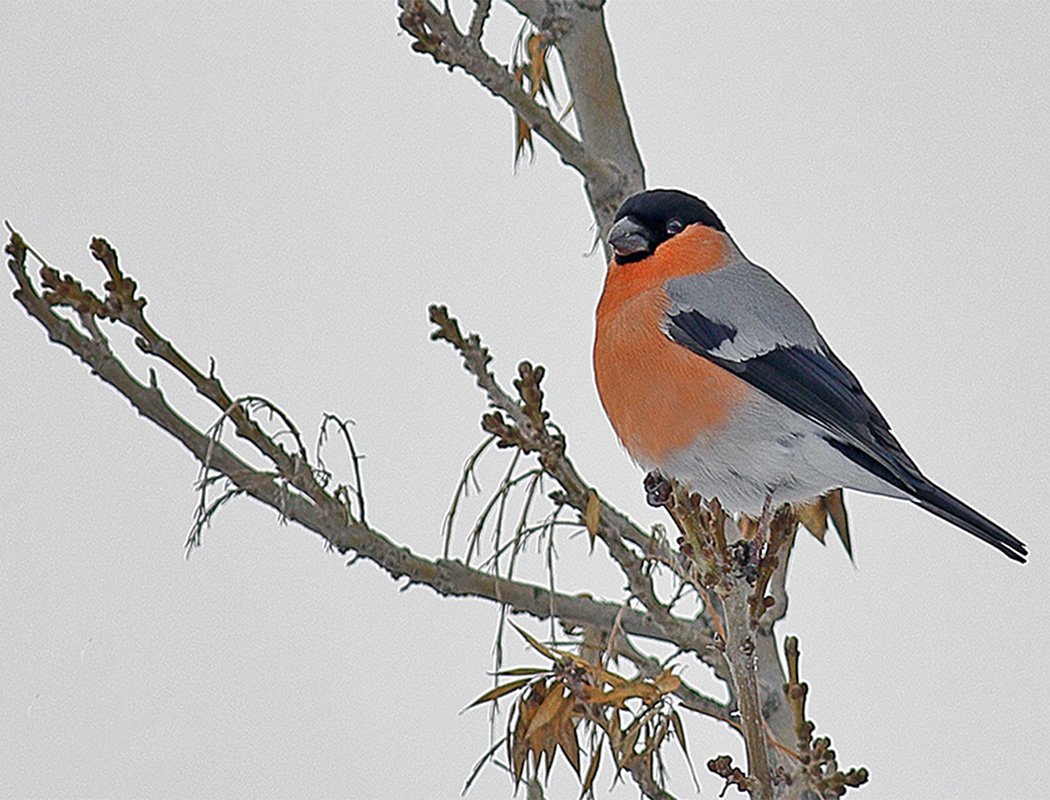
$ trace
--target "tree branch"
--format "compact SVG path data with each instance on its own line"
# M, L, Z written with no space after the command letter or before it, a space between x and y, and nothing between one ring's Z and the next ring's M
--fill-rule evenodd
M442 13L427 0L398 0L403 10L399 18L400 25L416 39L412 49L431 55L438 63L461 68L473 77L494 95L504 100L541 136L558 152L564 162L583 174L599 173L610 168L592 157L577 139L554 118L550 111L533 100L514 79L510 71L482 49L479 41L459 32L449 14Z
M476 0L474 9L468 31L471 38L479 41L483 33L484 25L490 12L491 4L491 0Z
M402 11L398 22L414 39L413 50L430 55L439 63L463 69L489 91L509 104L526 124L552 146L564 162L583 176L588 200L601 234L608 228L619 205L625 197L644 188L644 170L634 139L617 77L615 63L605 27L601 4L564 0L543 3L513 2L559 51L572 97L572 105L581 136L576 139L550 112L516 82L511 71L483 50L479 37L460 34L450 14L439 11L429 0L398 0ZM476 13L470 30L481 24Z
M564 439L560 433L551 430L542 403L542 392L539 385L544 371L525 362L519 368L519 379L515 382L523 401L516 401L500 388L488 368L491 357L475 333L465 337L444 306L431 306L430 319L437 327L431 338L447 340L461 354L465 368L474 375L479 386L485 390L491 404L506 413L511 421L510 425L498 414L485 415L483 427L498 437L499 446L519 448L524 453L536 453L544 471L556 480L563 489L553 499L574 508L584 518L595 491L589 487L566 456ZM643 532L605 501L600 501L597 525L592 532L601 539L627 578L630 591L644 606L648 615L661 628L673 633L672 639L685 650L693 652L702 658L711 658L711 630L705 620L689 621L675 617L657 597L646 565L652 562L633 554L624 542L630 542L647 554L660 546L653 536ZM664 548L662 555L671 564L681 557Z
M604 19L604 2L585 2L581 0L549 0L541 3L528 0L508 0L511 4L551 40L560 53L570 91L581 140L590 153L608 163L614 164L619 172L620 183L605 183L599 175L586 183L588 199L602 232L606 231L619 205L626 196L645 188L644 170L620 86L615 60Z

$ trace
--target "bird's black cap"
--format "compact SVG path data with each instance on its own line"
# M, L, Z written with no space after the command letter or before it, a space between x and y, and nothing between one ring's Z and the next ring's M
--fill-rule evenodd
M664 230L668 221L673 218L678 218L684 226L699 223L722 232L726 230L718 216L703 200L685 192L673 189L654 189L635 194L627 198L616 212L615 222L628 215L633 217L654 232Z
M617 262L623 264L643 260L653 253L658 246L689 226L698 223L724 233L725 229L720 219L703 200L679 190L657 189L636 194L626 199L617 211L609 236L609 243L615 253Z

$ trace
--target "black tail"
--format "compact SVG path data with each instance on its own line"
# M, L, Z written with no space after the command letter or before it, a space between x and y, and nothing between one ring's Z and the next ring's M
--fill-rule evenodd
M1027 546L1015 537L956 498L928 481L914 481L908 488L913 494L918 505L973 535L996 548L1013 560L1025 563L1027 554Z

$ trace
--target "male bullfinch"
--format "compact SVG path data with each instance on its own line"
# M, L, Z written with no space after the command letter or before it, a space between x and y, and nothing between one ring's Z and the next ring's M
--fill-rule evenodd
M597 311L594 365L600 399L620 440L637 464L682 481L706 498L717 497L726 510L758 516L764 508L808 501L839 487L910 500L999 549L1010 558L1024 563L1027 550L1024 543L924 477L890 431L890 426L843 362L832 352L799 302L769 272L747 260L706 202L678 190L650 190L629 197L618 210L608 240L613 254Z

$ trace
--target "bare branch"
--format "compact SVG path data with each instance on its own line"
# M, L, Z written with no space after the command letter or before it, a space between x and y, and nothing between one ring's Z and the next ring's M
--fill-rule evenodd
M852 768L845 772L839 769L835 751L831 747L831 742L827 737L813 738L815 725L805 717L805 701L809 686L799 680L799 649L797 637L790 636L785 639L784 649L788 668L788 679L784 686L784 692L792 711L795 722L797 756L802 765L799 776L788 797L805 797L805 789L809 789L823 798L840 796L845 793L847 787L857 788L868 781L868 772L864 767Z
M468 31L470 37L476 40L480 40L483 32L484 26L490 12L491 4L491 0L476 0L475 6Z
M530 0L508 0L511 4L549 38L560 53L570 91L581 140L588 151L596 157L615 165L622 174L624 185L619 187L587 180L588 199L603 233L625 195L641 190L645 187L644 170L622 94L613 52L605 25L603 2L585 2L581 0L549 0L545 2Z
M427 0L399 0L399 5L404 9L399 18L400 25L416 39L412 49L431 55L435 60L452 68L460 67L477 80L494 95L506 101L541 136L558 152L564 162L583 174L598 174L611 168L590 156L578 140L561 125L548 110L534 101L514 80L510 71L484 51L477 40L459 33L451 17L439 11Z
M414 38L413 49L430 55L439 63L463 69L489 91L509 104L526 124L556 150L563 161L584 176L586 193L600 231L604 231L611 223L615 210L626 196L644 188L644 171L627 115L605 26L601 4L562 0L545 3L512 2L560 52L581 137L577 140L551 113L515 81L512 71L483 50L479 38L459 33L450 14L439 11L429 0L398 0L402 11L398 22Z
M500 388L488 368L490 357L477 335L463 336L457 321L450 317L445 306L431 306L430 319L438 326L431 338L448 340L462 356L465 368L474 374L479 386L486 390L491 404L506 412L513 424L508 423L498 414L487 415L482 422L486 430L495 435L500 446L517 448L526 453L536 453L545 472L555 479L562 488L554 500L570 506L584 516L592 492L565 454L564 438L549 426L546 413L542 408L542 394L539 383L543 375L542 367L534 367L526 362L519 367L519 378L515 383L522 401L516 401ZM627 578L630 591L643 605L657 625L676 632L672 638L686 649L709 658L710 629L703 621L683 621L671 614L668 607L657 598L651 578L646 569L647 560L632 553L624 542L630 542L648 552L655 544L653 537L641 531L615 509L602 500L597 533Z

